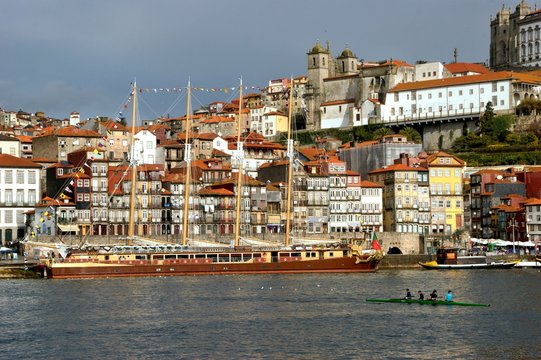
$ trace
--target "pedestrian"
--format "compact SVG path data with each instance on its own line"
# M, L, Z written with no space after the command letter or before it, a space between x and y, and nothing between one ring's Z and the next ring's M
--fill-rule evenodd
M419 290L418 292L419 300L422 300L420 301L424 300L424 296L423 292Z
M448 291L445 297L445 301L451 302L452 300L453 302L453 295L451 290L448 290Z

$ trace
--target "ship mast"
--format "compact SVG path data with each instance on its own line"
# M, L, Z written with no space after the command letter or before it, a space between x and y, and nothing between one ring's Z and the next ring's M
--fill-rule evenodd
M137 100L137 90L136 81L134 81L132 91L132 124L131 131L132 135L131 144L131 179L130 202L129 222L128 231L128 244L131 245L133 240L134 235L135 213L135 201L136 183L137 161L135 158L135 126L136 122Z
M290 83L289 101L288 116L288 122L287 145L287 156L289 160L288 170L287 185L286 215L285 242L285 246L289 246L290 242L290 234L291 212L292 181L293 169L294 163L293 165L294 156L293 141L291 138L291 124L292 112L293 84L293 78L291 78Z
M188 80L187 94L186 117L185 141L184 154L184 160L186 164L185 180L184 203L183 219L182 238L182 245L187 245L188 224L189 208L189 192L191 172L191 144L189 144L189 133L191 125L190 121L191 117L191 89L190 80Z
M241 211L242 203L241 205L242 181L242 173L244 153L243 152L243 144L241 140L242 122L242 114L243 92L242 77L240 80L239 108L239 118L237 122L238 131L237 132L237 150L236 155L238 174L237 172L236 195L236 207L235 238L234 245L235 247L239 246L240 232Z

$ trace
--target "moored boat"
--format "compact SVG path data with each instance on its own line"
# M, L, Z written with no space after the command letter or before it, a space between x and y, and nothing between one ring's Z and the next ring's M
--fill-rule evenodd
M436 255L436 259L428 262L418 262L422 267L429 270L454 269L508 269L512 268L516 265L517 261L497 261L485 256L458 256L458 248L439 248Z
M129 276L155 276L233 274L267 274L271 273L342 272L374 272L383 255L377 251L362 251L356 244L348 246L306 248L299 250L282 248L254 250L249 248L227 249L218 249L214 251L202 248L201 251L184 249L180 245L167 251L158 249L144 249L134 246L113 248L109 251L72 251L61 262L51 258L47 260L47 277L54 278L124 277Z
M396 298L394 299L366 299L367 302L382 303L398 303L407 304L436 305L459 306L482 307L488 307L491 305L489 304L472 303L452 301L438 300L424 300L414 299Z
M521 260L516 263L515 267L520 268L541 268L541 259L536 258L536 259L532 261L530 260Z

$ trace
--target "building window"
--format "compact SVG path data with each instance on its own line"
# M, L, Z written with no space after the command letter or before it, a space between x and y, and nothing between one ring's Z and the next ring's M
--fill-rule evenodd
M36 184L36 171L29 171L28 174L28 184Z

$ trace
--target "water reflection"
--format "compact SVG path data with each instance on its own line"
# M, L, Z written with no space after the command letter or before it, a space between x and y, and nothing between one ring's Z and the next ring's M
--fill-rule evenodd
M410 359L446 358L453 359L492 359L537 358L540 348L535 337L541 318L541 306L536 299L541 298L541 272L536 270L454 271L403 271L382 271L372 274L221 276L71 280L22 280L0 282L0 304L4 310L3 331L0 344L9 358L198 358L266 358L327 359L331 358ZM491 303L491 308L479 308L365 303L367 297L403 297L406 288L427 293L435 289L442 295L451 288L457 301Z

